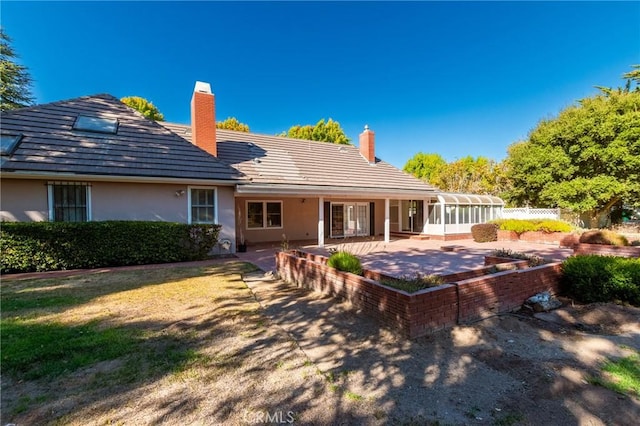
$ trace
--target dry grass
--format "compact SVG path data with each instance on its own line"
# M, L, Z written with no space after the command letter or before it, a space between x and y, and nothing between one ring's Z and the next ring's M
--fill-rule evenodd
M253 267L242 263L228 263L220 266L99 273L75 278L5 281L2 285L3 370L2 381L2 424L133 424L174 423L179 424L240 423L249 417L280 410L284 416L303 411L312 412L307 403L325 391L326 383L286 334L268 324L252 294L240 278Z

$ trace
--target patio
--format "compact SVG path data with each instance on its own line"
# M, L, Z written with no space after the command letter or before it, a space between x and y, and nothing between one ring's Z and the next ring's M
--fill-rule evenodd
M289 248L296 248L316 254L329 255L331 250L346 250L358 256L365 268L382 272L386 274L399 277L405 275L439 273L453 273L478 268L484 266L484 256L497 249L507 249L553 260L562 260L574 253L570 248L561 248L552 245L517 242L499 241L487 243L477 243L472 240L448 241L396 239L387 243L379 239L344 239L327 240L325 247L321 248L309 241L301 241L289 244ZM282 249L278 243L249 247L249 252L236 254L239 258L254 264L266 272L275 270L275 253ZM458 246L457 251L443 251L442 246Z

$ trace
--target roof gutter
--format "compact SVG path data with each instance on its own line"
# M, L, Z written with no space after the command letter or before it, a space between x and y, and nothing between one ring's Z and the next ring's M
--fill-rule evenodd
M234 186L243 181L239 179L235 180L194 179L190 178L181 178L134 176L95 175L87 174L44 172L37 173L16 171L15 173L2 170L1 175L2 179L12 178L17 179L74 180L113 182L136 183L182 184L205 185L230 186Z
M436 197L438 193L432 190L426 190L388 189L361 187L318 186L310 185L288 185L266 184L238 184L236 188L236 195L240 196L245 195L276 195L299 196L347 196L351 198L370 198L373 196L382 198L399 199L406 199L407 197L424 198L431 196Z

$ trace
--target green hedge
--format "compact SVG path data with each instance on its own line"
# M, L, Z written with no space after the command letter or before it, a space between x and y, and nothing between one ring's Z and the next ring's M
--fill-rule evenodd
M360 260L354 255L350 253L344 251L340 251L332 254L327 261L327 265L331 267L335 268L341 271L349 272L358 275L362 275L363 271Z
M563 264L563 283L570 294L580 301L589 303L615 301L627 302L640 307L640 259L592 255L580 255L568 258Z
M557 232L571 232L573 228L569 223L560 220L542 219L533 219L529 220L519 219L499 219L489 222L498 225L500 230L511 231L521 234L527 232L539 231L548 233Z
M75 223L57 222L5 222L0 225L0 265L2 273L42 271L173 262L205 259L217 242L220 225L193 225L163 222L121 221Z
M486 223L484 224L476 224L471 227L471 232L474 242L488 242L497 241L497 235L498 225L491 223Z

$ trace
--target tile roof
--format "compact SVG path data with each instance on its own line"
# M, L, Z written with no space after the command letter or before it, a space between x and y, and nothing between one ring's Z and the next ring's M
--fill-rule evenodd
M249 178L252 186L284 185L301 188L308 187L319 188L326 187L379 192L410 191L424 194L437 191L437 189L377 158L375 165L371 165L360 153L357 146L303 140L218 129L216 138L218 143L218 158L239 170ZM162 122L164 126L186 139L191 141L191 131L188 125L168 123Z
M136 178L200 180L211 180L236 182L243 177L236 170L153 121L147 119L139 113L128 107L111 95L101 94L3 112L0 117L0 130L2 135L23 135L18 145L9 156L2 156L2 169L3 175L9 172L43 175L59 174L66 175L89 175ZM73 130L78 115L105 118L118 119L117 133L113 134Z

